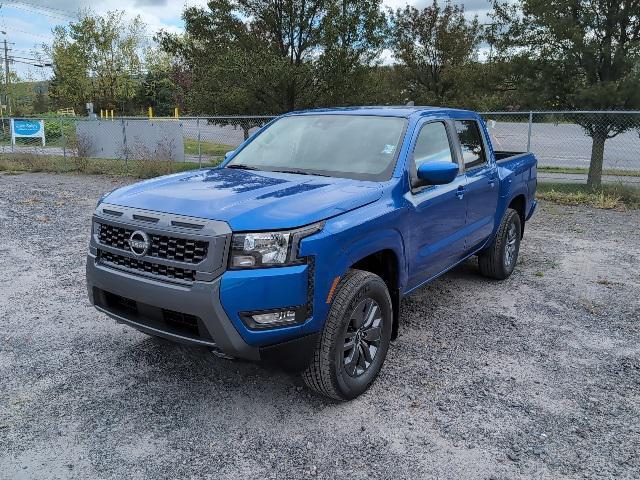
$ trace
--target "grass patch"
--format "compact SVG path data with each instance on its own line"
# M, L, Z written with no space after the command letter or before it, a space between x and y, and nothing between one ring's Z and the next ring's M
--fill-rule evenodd
M234 150L235 147L229 145L200 140L201 154L205 156L216 156L223 157L228 152ZM197 139L185 138L184 141L184 150L186 155L198 155L198 143Z
M581 174L588 175L588 169L579 167L565 167L543 166L538 166L537 170L541 172L553 173L574 174ZM640 177L640 170L629 170L607 169L603 169L603 175L617 176L621 176Z
M98 174L116 176L125 176L135 178L150 178L167 174L196 169L201 166L195 162L175 162L152 160L132 160L127 163L123 160L100 159L77 157L70 157L14 153L14 154L0 154L0 170L10 174L22 172L42 172L65 173ZM201 167L209 167L218 165L220 161L203 162Z
M631 185L609 184L593 189L586 185L571 183L553 183L539 182L537 190L537 198L564 205L584 205L602 209L629 208L640 208L640 188Z
M45 147L42 147L41 138L16 138L16 148L24 147L43 148L43 149L50 148L61 148L65 145L69 145L69 139L58 136L59 137L46 138ZM0 145L6 149L11 147L11 142L10 137L0 136Z

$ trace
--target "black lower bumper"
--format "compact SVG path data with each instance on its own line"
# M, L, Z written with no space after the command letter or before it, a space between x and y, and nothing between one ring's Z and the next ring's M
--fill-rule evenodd
M94 256L90 254L87 259L87 283L89 298L94 306L118 321L150 334L160 336L176 342L216 348L228 355L251 360L259 360L260 356L258 347L247 344L238 333L223 309L219 299L220 279L209 282L195 282L190 285L171 284L113 269L96 263ZM195 317L200 324L197 332L188 329L170 328L171 323L166 321L167 311L169 316L186 315L191 322Z
M175 342L215 349L227 355L248 360L262 360L290 371L303 370L311 361L317 340L317 333L278 344L259 347L247 344L236 330L220 303L220 278L209 282L195 282L190 285L171 284L113 269L96 263L95 256L89 254L86 268L89 299L96 308L118 321L148 334L158 336Z

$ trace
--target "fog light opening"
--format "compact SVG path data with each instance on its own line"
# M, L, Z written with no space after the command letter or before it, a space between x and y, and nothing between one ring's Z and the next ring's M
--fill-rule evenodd
M251 316L254 322L260 325L268 325L284 323L291 323L296 321L296 311L288 309L289 310L283 310L266 313L255 314Z
M305 304L298 306L291 306L280 308L265 310L259 310L247 312L241 312L239 315L246 326L251 329L265 329L298 325L304 323L307 317L307 306Z

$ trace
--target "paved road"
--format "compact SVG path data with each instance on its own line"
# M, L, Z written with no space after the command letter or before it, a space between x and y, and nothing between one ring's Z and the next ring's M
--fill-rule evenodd
M534 123L532 129L531 150L539 160L540 165L566 167L588 167L591 156L592 140L579 125L567 124L538 124ZM605 145L604 160L604 167L614 169L640 170L640 138L637 130L630 130L608 140ZM495 150L514 151L526 151L528 127L528 123L494 122L488 122L489 131Z

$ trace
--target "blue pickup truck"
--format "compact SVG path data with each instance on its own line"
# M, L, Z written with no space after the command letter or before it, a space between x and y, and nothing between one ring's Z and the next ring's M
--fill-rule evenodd
M536 160L531 153L494 152L483 119L471 111L422 107L371 107L316 110L290 113L273 120L227 156L221 166L171 175L120 188L102 197L95 210L87 264L88 297L98 310L143 332L177 342L206 347L223 356L269 362L300 372L308 387L331 398L347 401L366 391L380 371L391 342L402 327L401 298L476 254L481 275L500 280L513 273L525 224L536 208Z

